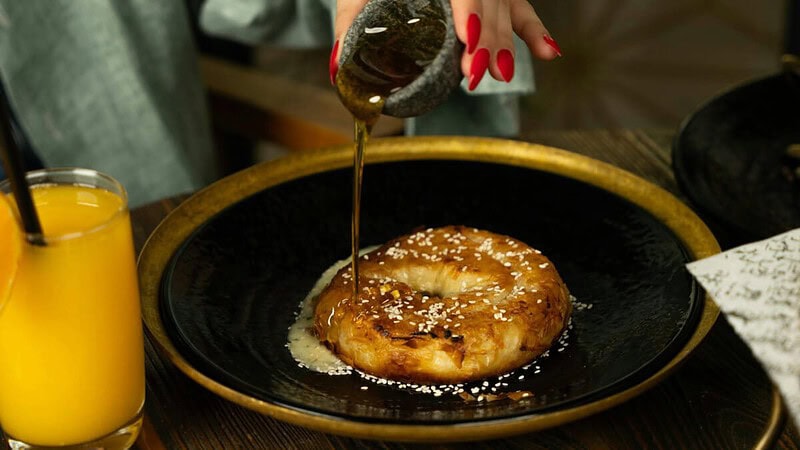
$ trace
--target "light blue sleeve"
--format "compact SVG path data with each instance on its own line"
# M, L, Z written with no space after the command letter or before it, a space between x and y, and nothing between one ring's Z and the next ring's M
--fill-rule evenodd
M515 73L513 79L508 83L495 80L487 73L473 92L467 90L467 79L463 80L459 88L454 91L446 102L425 115L406 120L406 135L459 135L501 137L516 137L520 131L519 108L520 96L530 94L535 91L534 77L530 53L523 41L515 36Z
M118 179L128 190L131 207L168 196L197 189L212 181L216 176L204 92L200 82L195 51L183 2L142 0L98 1L0 0L0 69L13 107L23 129L46 166L79 166L103 171Z
M226 38L250 45L267 44L290 48L311 48L330 47L333 43L333 13L335 9L335 0L206 0L201 10L200 23L202 29L212 35Z

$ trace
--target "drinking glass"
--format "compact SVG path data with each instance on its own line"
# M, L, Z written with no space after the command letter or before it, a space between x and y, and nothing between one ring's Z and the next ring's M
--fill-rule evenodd
M27 177L45 236L45 246L31 244L18 237L16 269L5 299L0 298L0 425L10 448L91 448L122 449L132 446L140 430L145 392L144 355L138 283L127 196L122 185L107 175L89 169L65 168L28 172ZM0 191L15 212L8 182L1 182ZM0 236L0 241L12 241L13 236Z

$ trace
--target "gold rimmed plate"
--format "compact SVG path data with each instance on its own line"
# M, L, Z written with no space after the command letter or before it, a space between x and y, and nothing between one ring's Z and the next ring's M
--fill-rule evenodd
M287 333L300 303L323 271L349 252L352 147L345 146L298 154L241 171L193 195L169 215L148 240L139 261L145 323L163 351L179 369L200 384L228 400L279 419L327 432L376 439L415 441L451 441L485 439L548 428L597 413L640 394L663 379L700 343L719 313L685 269L685 263L720 251L708 229L688 208L664 190L612 166L562 150L526 143L494 139L437 137L374 140L368 148L363 191L362 246L378 244L419 227L462 224L513 236L543 251L552 260L579 302L593 307L576 309L567 347L504 379L499 391L531 391L534 396L517 401L469 402L452 393L438 396L373 383L356 374L338 376L316 373L300 367L286 348Z

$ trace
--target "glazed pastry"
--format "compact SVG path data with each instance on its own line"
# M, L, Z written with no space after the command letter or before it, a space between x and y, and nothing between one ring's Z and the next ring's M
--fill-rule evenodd
M551 261L538 251L510 237L463 226L448 226L416 232L396 239L359 258L359 286L357 298L353 299L352 268L348 265L340 270L328 286L320 293L315 310L314 329L319 339L344 362L371 375L389 379L420 383L459 383L502 374L529 363L548 349L559 337L567 325L572 307L568 290Z

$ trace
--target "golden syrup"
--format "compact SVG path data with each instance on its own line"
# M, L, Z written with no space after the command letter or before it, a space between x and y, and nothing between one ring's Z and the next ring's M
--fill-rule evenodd
M342 102L354 117L355 126L354 139L353 200L351 222L351 245L353 284L353 298L357 297L358 287L358 260L361 196L365 149L373 127L381 115L386 98L415 80L434 59L445 39L446 27L444 12L437 2L428 0L388 2L371 24L363 28L353 44L353 50L340 66L336 78L336 88Z

